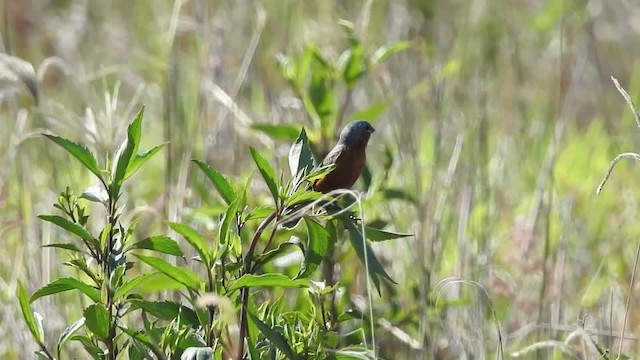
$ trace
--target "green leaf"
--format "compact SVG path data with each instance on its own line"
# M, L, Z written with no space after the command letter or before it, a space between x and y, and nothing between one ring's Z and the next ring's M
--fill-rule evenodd
M197 274L192 271L185 268L177 267L160 258L156 257L139 255L135 254L135 256L145 263L151 266L162 273L181 284L194 291L199 291L201 281Z
M60 354L65 343L85 324L86 320L84 316L66 328L60 335L57 344L57 350L58 354Z
M113 180L114 187L112 194L116 196L122 184L126 177L127 171L131 162L137 154L141 136L141 124L144 113L144 106L143 106L134 120L128 127L126 145L123 151L118 155L116 169Z
M263 219L267 217L276 210L273 207L269 206L260 206L251 210L247 215L245 219L245 221L249 221L254 220Z
M308 243L305 252L305 258L299 273L295 278L305 278L311 275L327 254L329 247L329 234L320 224L313 220L306 217L304 219L307 227L308 237Z
M349 233L349 237L351 244L355 251L358 258L363 266L368 265L368 273L378 292L380 295L380 285L378 276L381 276L391 282L395 283L387 273L375 255L373 251L363 238L360 232L351 221L343 221Z
M106 358L103 350L94 344L92 339L87 336L79 335L75 335L77 336L72 336L71 341L79 341L82 345L85 350L91 355L93 359L98 360L102 360Z
M275 273L274 273L260 275L246 274L241 277L230 285L227 290L229 293L244 287L272 287L295 288L303 288L308 287L308 281L303 279L291 279L284 275Z
M300 244L295 242L282 242L278 247L256 257L255 262L254 269L258 269L267 263L273 260L284 253L287 250L293 246L300 247Z
M228 205L235 200L237 196L233 188L227 179L220 173L212 168L208 165L198 160L193 159L193 161L205 174L209 179L223 199Z
M100 245L98 241L92 237L92 236L85 228L78 224L70 221L60 216L54 215L40 215L39 218L45 221L50 222L78 236L81 238L96 251L100 250Z
M31 297L30 302L32 303L36 300L42 297L51 295L72 290L79 290L95 302L100 302L101 300L100 292L95 288L79 280L72 278L59 278L46 285L35 292Z
M326 129L329 123L329 118L335 113L335 102L332 91L333 83L331 79L319 71L315 71L312 76L308 91L309 95L309 99L313 108L312 111L319 117L321 126L323 133L328 133L330 129Z
M167 144L162 144L157 146L156 146L142 155L134 154L132 161L130 161L125 174L124 179L125 180L129 178L146 162L163 148Z
M180 316L193 326L198 326L200 325L195 311L185 306L175 302L166 300L164 301L150 301L139 299L128 299L127 301L131 303L134 308L143 310L160 319L172 321Z
M300 125L290 124L275 124L260 123L256 124L252 124L251 127L273 138L278 140L289 141L294 141L298 134L300 129Z
M408 234L391 232L366 226L365 228L365 232L367 239L376 242L383 241L400 238L409 237L413 236L413 234Z
M388 59L392 55L399 52L403 51L409 48L412 44L408 41L401 41L393 44L383 46L377 49L371 57L370 62L372 65L376 65L380 64Z
M106 308L102 304L98 303L99 304L93 304L89 306L85 309L83 313L86 320L84 325L97 337L102 340L105 340L109 335L109 331L111 320L109 313Z
M137 249L142 249L151 250L170 255L177 256L182 256L184 255L182 251L176 241L167 236L161 235L149 237L134 243L128 247L126 251Z
M257 150L252 147L250 149L251 155L268 187L274 199L277 204L279 197L278 184L274 169L271 166L259 153Z
M53 244L48 244L41 246L44 248L57 248L71 251L78 252L82 253L83 251L74 244L70 243L51 243Z
M262 334L270 341L270 343L280 350L288 359L297 359L289 345L283 335L278 332L270 327L253 314L249 312L248 314L251 319L257 327Z
M319 192L308 190L302 190L297 192L288 198L285 204L286 208L297 204L314 202L324 197L328 202L331 198L331 197Z
M96 159L87 147L60 137L52 135L44 134L44 135L55 143L62 147L69 153L75 157L89 170L102 180L102 175L97 163Z
M350 49L346 50L344 55L346 59L342 71L342 76L348 89L352 89L356 84L359 79L366 73L366 65L364 61L364 49L359 42L355 44Z
M289 153L289 163L291 175L295 177L303 171L309 172L315 165L315 160L313 156L305 129L302 128L295 142L291 147Z
M237 204L234 200L230 205L227 210L221 225L220 224L219 239L219 243L223 245L226 244L229 237L230 231L232 225L236 219Z
M212 253L208 244L204 237L200 234L194 229L188 226L182 224L176 223L169 223L169 227L184 237L187 242L193 247L200 256L206 267L209 268L212 266Z
M129 292L145 282L152 279L153 277L159 274L157 273L142 273L125 282L123 285L116 289L114 296L114 300L117 300L129 294Z
M388 106L388 102L380 102L353 114L351 117L352 120L364 120L369 122L373 122L380 114L386 110Z
M41 322L36 317L35 313L31 310L30 305L29 297L22 283L18 280L17 287L17 295L22 314L24 318L28 328L35 340L39 344L44 344L44 333Z

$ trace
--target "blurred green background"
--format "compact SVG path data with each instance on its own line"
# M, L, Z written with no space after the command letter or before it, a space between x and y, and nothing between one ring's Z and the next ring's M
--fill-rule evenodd
M595 345L617 354L627 312L623 354L640 354L640 313L638 285L630 286L640 235L637 179L640 169L628 159L620 162L600 196L594 191L617 153L637 151L640 134L629 108L609 77L615 76L636 102L640 97L640 4L630 0L423 0L323 1L277 0L250 1L4 0L2 4L1 49L34 65L39 86L39 103L33 100L23 83L11 77L5 63L0 70L0 239L3 251L0 262L0 358L14 358L34 348L14 297L18 278L32 291L64 273L64 254L40 247L60 237L58 231L35 217L51 211L56 196L67 185L79 193L94 181L80 166L39 134L48 131L88 144L101 162L118 147L139 106L146 106L142 149L167 141L168 146L127 187L127 218L139 217L141 235L167 233L163 220L191 222L215 212L215 204L203 202L190 158L202 159L227 175L240 177L255 171L247 147L263 148L281 172L291 142L273 139L251 127L257 123L309 125L300 101L288 85L276 61L277 54L300 56L306 45L313 44L333 62L348 45L340 20L350 21L369 54L382 45L408 40L411 45L369 74L354 88L346 117L373 106L383 110L373 123L376 130L368 149L368 163L372 174L382 173L389 164L386 188L396 192L395 200L368 191L365 218L388 220L388 229L415 234L411 238L375 244L375 250L398 285L385 288L381 297L374 293L376 340L386 358L482 358L497 353L496 312L507 357L562 358L559 351L591 360L600 356ZM45 317L45 333L55 338L78 313L72 302L52 297L34 304ZM342 276L354 279L344 291L355 299L367 297L362 271L347 269ZM255 194L267 193L263 183L254 179Z

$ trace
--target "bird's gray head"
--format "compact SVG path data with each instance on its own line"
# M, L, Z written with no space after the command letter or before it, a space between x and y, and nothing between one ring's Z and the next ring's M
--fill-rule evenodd
M339 138L338 144L343 144L347 146L352 147L366 146L371 135L375 130L367 121L361 120L357 120L347 125L342 131Z

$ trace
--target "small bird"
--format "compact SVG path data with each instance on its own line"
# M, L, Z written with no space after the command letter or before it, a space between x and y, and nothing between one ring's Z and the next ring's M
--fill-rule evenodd
M341 132L338 142L335 146L322 161L321 166L326 166L335 164L335 168L322 178L316 180L312 186L313 190L323 193L327 193L337 189L348 189L352 187L361 174L365 166L366 158L366 154L365 150L371 135L375 130L367 121L359 120L347 125Z

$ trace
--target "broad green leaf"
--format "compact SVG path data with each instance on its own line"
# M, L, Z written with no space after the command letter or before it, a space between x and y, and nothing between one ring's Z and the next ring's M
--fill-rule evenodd
M212 168L208 165L198 160L193 159L193 161L205 174L209 179L223 199L228 205L235 200L237 196L233 188L227 179L220 173Z
M235 201L230 204L227 210L221 225L220 224L219 239L219 243L223 245L227 244L227 240L228 240L231 227L235 222L236 219L237 205Z
M298 204L305 203L310 203L318 200L324 198L328 201L332 198L331 197L319 192L308 190L302 190L297 192L287 199L285 206L288 207Z
M158 257L138 255L136 253L135 256L145 263L151 266L162 273L181 284L194 291L198 291L200 288L200 279L198 275L189 269L177 267Z
M271 166L257 150L252 147L250 149L251 155L268 187L274 199L277 204L279 197L278 184L274 169Z
M245 221L257 220L266 218L276 210L273 207L269 206L260 206L251 210L247 215L245 219Z
M365 74L366 70L366 65L364 61L364 50L363 46L359 43L353 45L353 47L345 51L345 58L346 58L344 66L342 69L342 76L348 89L352 89L356 84L359 79Z
M249 311L248 315L257 327L262 334L270 341L270 343L280 350L288 359L297 359L289 345L283 335L278 332L270 327Z
M359 230L354 226L353 222L346 220L348 221L343 221L349 233L349 237L351 244L355 251L358 258L363 266L368 265L368 272L370 277L377 289L378 293L380 293L380 285L378 276L381 276L391 282L395 283L387 273L375 255L373 251L363 238Z
M163 148L166 144L162 144L152 148L152 149L141 155L135 154L133 158L130 162L128 166L125 174L124 179L125 180L129 178L146 162Z
M178 245L176 241L167 236L161 235L149 237L134 243L129 246L126 251L137 249L142 249L151 250L170 255L177 256L182 256L184 255L182 251Z
M40 215L39 218L52 223L80 237L88 244L93 247L93 250L99 250L100 246L99 242L82 226L64 218L60 216L56 215Z
M66 328L60 335L57 344L57 350L58 354L60 354L65 343L85 324L86 320L84 316Z
M159 273L142 273L126 281L120 287L116 289L114 296L114 300L117 300L129 294L129 292L133 290L140 285L147 281L151 279Z
M115 186L112 195L116 195L125 179L129 165L137 154L141 136L141 125L144 114L144 106L143 106L134 120L128 127L126 145L123 151L118 155L116 169L113 180Z
M376 242L413 236L413 234L407 234L391 232L378 229L372 227L366 226L365 229L366 238L372 241Z
M99 290L79 280L72 278L59 278L46 285L35 292L31 297L30 302L32 303L39 298L71 290L78 290L89 297L89 298L95 302L100 302L101 298Z
M97 337L102 340L106 339L109 335L109 331L111 320L109 313L103 304L97 303L89 306L85 309L83 313L85 320L85 326Z
M373 65L377 65L387 60L390 56L394 54L408 49L412 44L408 41L401 41L393 44L383 46L377 49L371 57L370 62Z
M313 156L305 129L302 128L295 142L291 147L289 153L289 163L291 174L294 177L305 169L308 173L315 165L315 160Z
M353 114L351 117L352 120L364 120L369 122L373 122L380 114L386 110L388 106L388 102L380 102Z
M169 300L161 301L150 301L139 299L129 299L127 300L134 308L141 309L160 319L172 321L180 316L192 326L200 326L196 312L188 307L178 303Z
M291 279L284 275L275 273L259 275L247 274L244 275L234 282L228 287L227 292L231 292L244 287L272 287L295 288L303 288L308 287L308 281L303 279Z
M41 322L37 320L36 316L30 307L30 303L28 295L22 283L18 280L17 289L17 295L22 314L29 330L38 344L44 344L44 333Z
M303 263L299 273L295 278L305 278L311 275L326 255L329 248L329 234L320 224L313 220L306 217L304 219L307 227L308 237L308 243L305 249L305 255Z
M212 266L212 253L210 248L205 238L199 233L194 229L188 226L182 224L176 223L169 223L169 227L184 237L187 242L193 247L200 256L202 260L205 264L208 269Z
M251 127L275 139L285 141L294 141L299 133L300 125L290 124L274 124L261 123L257 124L252 124Z
M54 243L52 244L48 244L41 246L44 248L56 248L77 252L82 252L80 253L84 252L74 244L70 243Z
M69 153L75 157L89 170L93 173L100 179L102 179L102 175L97 163L96 159L87 147L60 137L52 135L44 134L44 135L55 143L62 147Z

